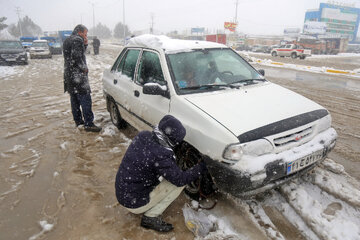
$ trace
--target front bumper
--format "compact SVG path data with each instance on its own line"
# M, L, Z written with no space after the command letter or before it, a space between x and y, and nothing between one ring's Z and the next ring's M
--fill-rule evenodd
M30 55L32 58L37 57L48 57L52 54L51 53L50 51L40 51L42 52L38 51L30 51Z
M221 190L237 197L253 195L271 188L273 188L309 171L322 161L335 146L337 134L335 130L331 128L321 133L312 140L300 146L278 154L270 154L267 156L260 156L268 159L266 164L255 172L242 169L240 170L232 165L213 160L208 157L205 157L205 161L208 169L217 187ZM297 160L307 156L310 153L315 153L320 151L322 152L322 157L317 161L296 172L289 174L287 174L288 163L294 160L294 154ZM251 160L255 162L259 159L255 158ZM304 150L299 152L299 149Z
M27 57L26 55L14 54L6 54L6 56L0 56L0 62L1 64L5 64L22 63L27 63L28 61Z

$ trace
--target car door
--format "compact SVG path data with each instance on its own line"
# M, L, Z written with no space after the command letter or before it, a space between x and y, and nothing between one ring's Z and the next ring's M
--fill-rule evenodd
M167 81L165 80L162 66L159 53L155 51L144 49L141 56L137 70L136 79L135 78L134 97L135 97L133 109L138 118L140 118L142 121L143 128L150 130L154 125L158 124L161 118L169 113L170 100L170 96L153 95L143 94L143 88L144 84L149 83L156 83L162 86L162 88L167 88Z
M134 100L136 101L134 94L134 89L135 83L134 83L136 68L140 54L141 50L140 48L128 48L124 53L120 55L117 61L114 65L111 76L113 77L113 81L110 80L110 84L112 84L110 95L113 97L118 106L118 108L122 117L123 118L135 127L137 127L137 119L134 114ZM107 83L109 84L109 79Z
M292 49L292 45L290 44L286 45L285 48L286 48L284 52L284 56L290 57L289 56L291 55Z

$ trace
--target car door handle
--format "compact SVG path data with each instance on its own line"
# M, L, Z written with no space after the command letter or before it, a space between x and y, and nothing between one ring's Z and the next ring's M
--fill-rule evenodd
M116 79L114 79L113 82L115 84L117 84L118 80Z
M134 96L139 97L140 93L139 91L135 90L134 92Z

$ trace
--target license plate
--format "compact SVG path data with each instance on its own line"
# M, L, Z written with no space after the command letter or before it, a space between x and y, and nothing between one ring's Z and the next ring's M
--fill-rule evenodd
M287 164L287 174L290 174L298 171L312 164L321 159L322 159L323 155L323 150L321 150L314 153L304 157L291 162Z

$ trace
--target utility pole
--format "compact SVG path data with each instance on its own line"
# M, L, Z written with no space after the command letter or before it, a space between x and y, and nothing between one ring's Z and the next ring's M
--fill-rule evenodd
M96 34L95 31L96 33L95 28L95 16L94 7L95 3L94 2L90 2L91 5L92 3L93 13L93 35L96 36Z
M151 17L150 30L150 34L153 34L154 18L154 15L155 14L151 13Z
M235 16L235 17L234 21L236 25L235 31L236 33L237 23L238 25L237 19L238 5L238 0L236 0Z
M125 0L123 0L123 30L124 44L125 47L125 44L126 37L125 34L126 36L125 25L126 27L125 22Z
M19 7L16 7L16 10L15 10L18 16L18 22L20 30L20 35L23 36L21 22L20 15L20 11L21 11Z

